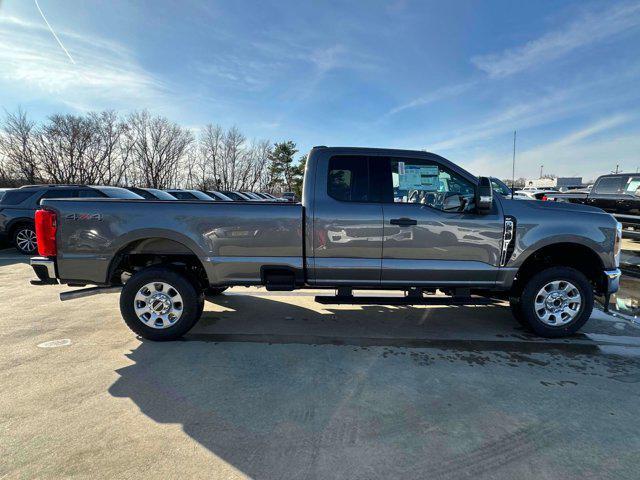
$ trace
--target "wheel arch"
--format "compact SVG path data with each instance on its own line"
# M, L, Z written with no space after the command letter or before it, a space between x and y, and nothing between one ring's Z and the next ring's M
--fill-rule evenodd
M520 293L527 280L540 271L553 266L564 266L573 268L584 274L593 285L596 291L601 291L604 287L603 283L604 279L602 273L605 269L604 262L596 250L582 243L572 242L558 242L544 245L533 251L521 264L518 269L513 287L515 293Z
M124 270L133 271L145 267L166 265L181 266L191 271L190 275L196 275L198 280L207 286L209 276L203 260L206 256L200 247L187 237L174 232L145 231L129 234L120 244L110 262L107 272L106 283L117 283L119 274Z
M35 229L35 219L28 217L19 217L10 221L8 225L6 230L8 233L9 237L13 237L15 230L19 227L23 225L32 225Z

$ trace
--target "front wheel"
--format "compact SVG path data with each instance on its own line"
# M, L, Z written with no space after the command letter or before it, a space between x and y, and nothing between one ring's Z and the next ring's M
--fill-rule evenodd
M592 288L586 276L581 272L575 269L567 267L551 267L538 273L528 280L520 299L520 306L522 318L535 333L543 337L552 338L567 336L573 334L581 328L591 316L594 301Z
M130 329L145 339L157 341L174 340L179 338L189 331L199 319L202 313L203 299L188 278L171 269L163 267L150 267L135 274L124 284L120 299L120 308L122 316Z

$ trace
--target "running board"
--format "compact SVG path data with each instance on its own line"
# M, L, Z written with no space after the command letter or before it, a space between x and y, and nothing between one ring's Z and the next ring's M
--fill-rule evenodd
M92 287L63 292L59 294L61 301L65 301L80 298L91 296L98 294L107 293L117 292L121 290L123 286L111 286L109 287Z
M327 305L347 304L362 305L461 305L489 305L499 303L499 300L483 297L444 297L440 296L424 297L415 296L395 297L349 296L338 296L315 296L315 302Z

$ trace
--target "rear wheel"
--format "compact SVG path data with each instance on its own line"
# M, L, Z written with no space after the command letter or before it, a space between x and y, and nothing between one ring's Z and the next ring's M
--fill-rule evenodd
M183 275L171 269L164 267L150 267L135 274L125 283L120 299L120 310L125 321L131 330L144 338L155 341L174 340L179 338L190 330L197 322L202 314L203 302L202 295L197 292L193 284Z
M37 242L35 229L33 225L27 224L17 226L13 233L13 241L16 248L20 253L27 255L35 254L37 249Z
M534 332L541 336L551 338L571 335L581 328L591 316L593 305L593 290L585 275L580 271L567 267L551 267L538 273L528 280L520 298L520 306L523 319Z

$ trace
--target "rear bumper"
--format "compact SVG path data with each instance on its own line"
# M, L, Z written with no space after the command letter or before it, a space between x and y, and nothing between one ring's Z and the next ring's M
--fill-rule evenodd
M614 293L618 291L621 273L620 269L616 269L612 270L604 270L605 280L606 294L608 295Z
M53 284L57 284L55 260L45 257L32 257L30 260L30 264L39 280L32 280L30 284L38 285Z

